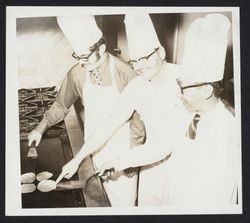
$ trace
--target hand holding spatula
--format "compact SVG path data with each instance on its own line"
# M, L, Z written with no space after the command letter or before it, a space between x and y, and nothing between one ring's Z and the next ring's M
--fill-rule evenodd
M68 190L81 189L86 189L90 181L100 176L100 172L96 172L89 177L88 177L86 181L78 180L66 181L60 182L63 177L62 178L62 174L60 175L56 181L50 180L45 180L40 182L37 187L39 191L44 192L49 192L53 190L58 191ZM106 170L101 176L105 176L108 172L112 172L115 170L113 169L109 169L111 170Z
M29 150L27 156L28 158L37 159L38 157L37 151L37 147L35 141L33 141L29 147Z

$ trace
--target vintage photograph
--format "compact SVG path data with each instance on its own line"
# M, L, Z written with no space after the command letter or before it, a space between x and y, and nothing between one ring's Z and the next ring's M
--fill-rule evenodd
M7 103L6 182L6 215L72 215L125 214L242 214L241 137L240 66L239 7L188 7L115 7L7 7L6 94Z

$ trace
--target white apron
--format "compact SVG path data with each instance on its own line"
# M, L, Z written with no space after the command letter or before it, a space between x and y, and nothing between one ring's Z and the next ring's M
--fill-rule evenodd
M112 109L115 105L116 100L119 95L119 92L116 85L114 77L114 61L112 56L110 54L110 69L112 80L112 86L103 86L95 85L90 83L89 75L87 75L87 79L84 88L83 93L83 97L85 112L85 121L84 125L85 131L85 139L89 136L96 127L101 124L108 114L112 112ZM133 178L128 178L123 172L113 175L112 179L106 180L103 184L111 204L111 206L134 206L136 197L137 179L136 174ZM104 163L119 155L124 151L128 150L130 145L130 134L129 123L127 123L120 128L102 149L94 154L93 159L95 165L97 169L101 167Z

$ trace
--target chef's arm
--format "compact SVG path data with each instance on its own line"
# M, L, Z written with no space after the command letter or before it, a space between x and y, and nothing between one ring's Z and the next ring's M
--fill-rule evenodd
M171 130L164 125L164 127L159 129L156 133L155 136L147 138L147 141L143 144L126 151L118 157L115 157L113 161L115 169L119 171L132 167L136 167L141 166L148 165L168 158L171 153L174 149L189 145L194 140L180 140L181 138L176 139L177 133Z
M28 136L28 143L29 147L34 141L36 144L36 146L38 146L45 131L52 126L61 121L65 118L69 111L70 106L75 102L78 97L77 90L76 92L76 87L73 81L73 78L70 72L69 72L64 79L64 80L59 91L55 100L50 109L46 111L41 122L36 126L36 128L31 131Z
M65 165L63 166L62 171L58 178L57 177L56 183L60 182L62 178L66 178L68 179L72 177L79 167L80 163L88 156L94 152L102 148L105 144L112 136L130 117L133 113L135 111L131 108L124 106L117 106L117 109L105 119L101 125L96 128L85 142L85 143L80 150L71 161L70 161Z
M114 108L111 114L104 120L102 124L98 126L86 140L84 145L76 155L74 158L77 164L80 164L82 160L94 152L102 148L121 126L125 124L134 112L134 108L132 104L127 100L122 100L125 98L118 98L121 99L117 101L116 108Z
M158 142L157 144L153 143L147 142L143 145L138 146L133 149L129 150L128 150L119 157L116 158L114 162L115 162L114 166L116 170L120 171L131 167L135 167L147 165L166 159L171 153L171 147L167 145L166 140L165 143L161 143L161 146Z
M36 128L37 131L41 134L42 134L50 127L61 121L65 118L69 111L69 109L73 103L77 100L78 96L71 73L69 72L64 79L60 89L54 102L49 110L45 112L44 116L42 120Z
M44 132L52 126L61 121L65 118L69 111L69 108L65 107L61 104L56 101L55 101L49 110L45 113L43 118L42 120L35 129L36 130L42 135L44 134Z

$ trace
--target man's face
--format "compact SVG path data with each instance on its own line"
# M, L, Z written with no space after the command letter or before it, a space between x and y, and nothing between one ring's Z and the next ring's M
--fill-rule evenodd
M129 62L132 67L142 78L146 80L150 80L158 73L162 63L162 60L158 53L158 51L159 47L152 52L147 55L143 56L144 57L134 59L134 58L129 61Z
M180 87L180 91L179 91L178 95L182 101L187 110L188 110L191 112L196 112L201 110L202 108L202 103L205 99L204 98L204 93L203 95L204 87L207 85L203 84L191 83L187 81L178 79L177 82Z

